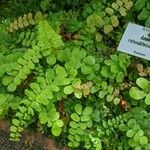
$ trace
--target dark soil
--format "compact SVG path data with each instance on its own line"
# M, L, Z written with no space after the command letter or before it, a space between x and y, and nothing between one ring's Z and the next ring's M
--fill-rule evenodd
M53 139L51 139L42 134L38 133L35 133L27 131L27 130L23 132L22 137L20 141L21 142L13 142L9 140L9 127L10 125L8 121L6 121L2 120L1 122L0 120L0 150L68 150L68 149L62 146L61 148L60 145L58 143L56 144Z
M33 143L31 144L23 140L22 140L19 142L11 142L9 139L9 133L8 133L5 131L0 130L0 150L44 150L44 145L41 145L43 144L36 142L37 143Z

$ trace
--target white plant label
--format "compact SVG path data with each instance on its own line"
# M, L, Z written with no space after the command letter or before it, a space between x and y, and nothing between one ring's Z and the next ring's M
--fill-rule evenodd
M135 56L149 60L150 60L150 28L145 27L140 25L132 24L134 23L129 23L120 42L118 47L117 50L130 54Z

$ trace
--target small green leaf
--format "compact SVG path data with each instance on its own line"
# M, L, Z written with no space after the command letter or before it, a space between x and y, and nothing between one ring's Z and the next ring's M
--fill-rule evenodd
M42 97L49 99L49 100L53 98L53 93L52 95L51 89L48 89L51 87L47 86L48 87L43 90L42 91L40 94Z
M81 67L81 72L84 74L91 74L93 71L93 67L89 65L85 64L82 64Z
M114 98L113 100L115 105L118 105L120 102L120 98Z
M145 26L148 27L150 27L150 16L146 19L145 24Z
M81 59L85 58L87 54L87 52L85 48L81 48L80 53L80 57L79 55L80 59Z
M12 120L13 125L18 126L19 126L20 122L19 120L15 119Z
M107 88L109 93L112 93L113 91L113 86L109 85Z
M80 90L75 89L74 92L75 97L79 99L82 97L82 91Z
M79 135L75 135L75 140L79 142L81 141L81 139Z
M16 136L16 133L10 133L10 140L12 138L13 140Z
M71 116L71 117L74 121L79 122L80 121L80 117L75 113L74 112Z
M49 119L47 125L48 127L52 127L52 123Z
M111 72L113 73L117 73L119 71L119 67L116 65L111 65Z
M136 133L140 136L143 136L144 134L143 130L140 130Z
M56 75L63 77L67 77L68 75L65 69L65 68L62 67L58 65L56 67Z
M128 126L128 127L132 128L136 123L136 120L134 119L130 119L127 124Z
M44 105L48 105L49 101L47 98L41 95L39 95L36 97L36 101Z
M77 128L79 129L75 130L75 134L82 135L84 134L84 132L81 128Z
M46 124L48 120L47 113L45 112L41 112L39 116L40 122L42 124Z
M34 101L33 101L31 105L32 109L33 108L38 112L42 111L41 110L40 104L38 102Z
M13 126L11 126L10 129L11 132L17 132L17 127Z
M134 136L135 132L134 134L134 131L131 129L127 131L126 136L130 138Z
M74 89L72 86L73 85L68 85L70 86L66 86L64 89L64 93L68 95L72 93L73 93Z
M112 66L113 65L114 66L115 65L115 61L114 61L110 59L107 59L103 62L108 66ZM112 56L112 55L111 54L111 56ZM116 56L116 55L115 54L115 56Z
M78 141L74 140L73 143L74 147L78 147L80 143Z
M10 84L10 82L11 84L14 78L13 76L4 76L2 80L2 84L6 86Z
M70 128L69 131L69 133L73 135L77 134L77 130L72 128Z
M110 56L110 57L113 61L114 62L110 64L114 65L115 62L118 62L118 56L115 54L111 55Z
M150 11L147 9L145 8L144 7L138 16L138 19L141 20L145 20L149 17L150 13Z
M75 129L78 128L79 125L74 121L71 121L70 123L70 127L75 128Z
M50 89L48 90L51 91L58 92L60 89L57 85L53 84L48 85L50 86L46 86Z
M72 83L72 86L75 87L81 84L81 79L80 78L76 78Z
M102 40L102 35L101 34L97 32L95 36L96 43L97 42L101 42Z
M107 93L107 91L106 90L102 90L103 91L100 91L98 96L100 97L98 98L104 98Z
M21 113L25 113L27 110L27 108L23 106L20 106L19 109Z
M45 89L46 85L46 81L44 77L38 76L37 78L37 82L38 82L41 88L41 89Z
M53 70L51 69L47 69L45 76L46 78L47 83L50 84L55 77L55 74Z
M112 120L109 119L108 121L108 125L111 127L113 125Z
M98 86L93 86L91 89L91 93L95 93L99 91L100 89L100 87Z
M93 65L94 69L94 71L99 71L100 69L100 65L97 63Z
M27 62L25 59L21 58L20 58L16 61L18 61L18 63L24 66Z
M104 81L102 83L102 89L105 89L106 91L107 87L107 83L108 82Z
M133 138L134 140L134 142L138 143L140 140L140 136L136 133ZM135 132L135 131L134 130L134 132Z
M94 65L95 63L95 58L92 56L87 56L87 57L83 59L83 62L88 65Z
M49 65L54 65L56 62L56 58L54 54L50 54L47 58L46 56L46 60Z
M66 85L70 84L70 78L65 78L61 80L63 81L62 85Z
M59 119L60 120L55 120L57 121L52 124L59 127L62 127L64 125L63 121Z
M118 82L122 82L124 77L124 76L123 72L119 72L116 77L116 81Z
M93 111L92 107L86 106L88 107L84 107L86 108L83 110L83 115L91 115Z
M106 99L109 103L110 102L113 100L114 96L113 94L109 94L111 95L107 95Z
M136 80L136 84L145 91L150 92L150 82L146 79L141 77Z
M59 126L55 125L53 125L51 130L53 135L57 137L58 136L61 134L62 130Z
M141 127L137 124L136 124L132 127L135 132L137 132L140 128Z
M142 136L141 138L140 136L140 144L142 145L146 145L148 142L148 138L146 136Z
M106 79L107 78L109 77L109 68L105 66L103 66L101 70L102 77L103 75Z
M32 90L33 90L36 95L38 95L41 91L39 84L35 83L31 83L30 86Z
M23 72L27 73L25 74L30 74L31 72L30 68L26 65L23 67Z
M75 69L79 68L77 66L78 61L76 57L75 56L71 56L68 62L68 64L72 67L77 68Z
M82 105L80 104L76 104L75 106L75 110L77 114L81 115L82 113Z
M27 99L34 100L35 100L36 96L33 91L31 91L27 89L25 91L25 95L29 98Z
M27 78L27 74L25 73L23 69L21 70L20 70L18 74L21 79L26 79Z
M116 15L115 15L111 16L110 20L111 18L111 22L113 26L113 27L117 27L119 25L119 21Z
M106 34L110 33L113 29L113 26L108 24L109 25L105 25L104 28L104 33Z
M49 111L49 115L51 122L56 122L59 118L60 117L59 112L57 112L54 108Z
M146 93L144 91L140 90L136 87L132 87L129 92L130 96L134 99L138 100L143 99L146 95Z
M74 141L74 136L70 134L69 134L68 138L70 141Z
M34 69L35 67L34 63L32 61L28 61L28 66L30 69Z
M17 88L15 84L13 83L9 84L9 86L7 88L8 91L10 92L14 92L16 89Z
M78 74L77 70L72 68L69 70L69 74L74 77Z
M137 0L135 4L135 9L138 11L142 9L144 7L147 0Z
M68 142L67 146L68 145L70 147L74 147L73 142ZM74 140L74 139L73 138L73 140Z
M21 80L18 75L14 78L14 82L16 86L17 85L21 84L22 81Z
M128 140L128 145L133 148L138 144L133 140L135 139L131 138Z
M82 117L81 115L81 120L82 122L86 122L90 120L90 119L89 115L83 115Z
M137 146L136 145L135 150L142 150L141 146Z
M146 96L145 101L145 103L146 105L150 105L150 93Z
M28 107L28 114L34 116L34 112L32 107Z
M128 130L128 126L126 126L126 124L121 123L119 126L119 130L122 131L127 131Z
M86 130L87 126L87 123L80 123L79 125L80 129L85 130Z

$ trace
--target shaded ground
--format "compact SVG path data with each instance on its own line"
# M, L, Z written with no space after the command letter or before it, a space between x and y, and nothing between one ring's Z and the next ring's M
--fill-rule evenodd
M13 142L9 141L9 133L8 133L5 131L0 130L0 150L44 150L44 145L41 143L35 142L37 143L31 143L33 144L27 143L26 141L20 140L22 141L15 143L17 142Z
M9 140L9 123L6 121L0 121L0 150L69 150L66 148L60 148L60 145L58 149L56 146L56 144L53 139L47 138L46 136L39 133L32 133L28 131L25 131L23 134L22 138L20 142L13 142Z

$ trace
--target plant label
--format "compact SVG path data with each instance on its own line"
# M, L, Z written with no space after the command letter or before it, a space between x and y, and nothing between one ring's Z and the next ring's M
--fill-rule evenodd
M149 28L139 25L131 23L129 23L125 31L123 36L117 49L118 50L135 56L149 60L150 60L150 28Z

